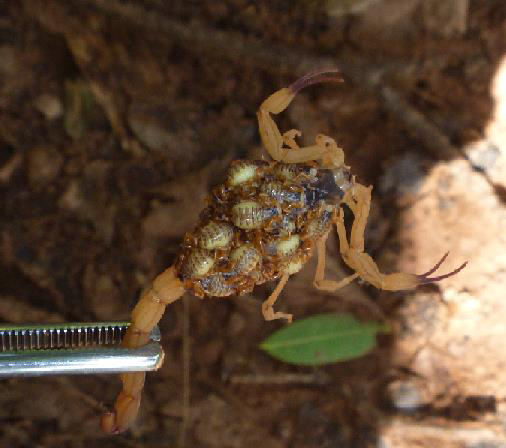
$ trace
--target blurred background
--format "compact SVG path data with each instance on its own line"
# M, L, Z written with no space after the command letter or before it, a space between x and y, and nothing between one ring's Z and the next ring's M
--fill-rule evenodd
M258 343L284 323L263 321L259 306L275 285L265 285L246 297L202 301L189 296L170 307L160 325L166 357L163 369L148 375L140 416L131 432L110 438L98 430L98 416L111 404L120 386L115 376L14 379L0 381L0 447L253 447L441 447L498 448L506 446L505 300L506 250L506 5L503 0L328 0L258 1L66 0L2 0L0 6L0 321L12 323L126 319L142 288L173 261L184 233L193 229L210 187L223 181L228 164L234 159L265 157L259 143L255 111L269 94L318 68L339 67L346 82L305 89L277 120L282 130L302 129L302 143L311 144L319 131L334 137L345 150L346 160L361 183L375 186L365 245L384 271L425 272L449 249L445 272L469 259L469 265L459 275L413 292L389 293L356 283L331 295L313 289L314 261L290 280L277 306L299 318L322 312L350 312L362 319L388 321L393 330L372 354L358 360L321 368L293 367L274 360L258 350ZM345 276L334 238L329 240L328 278ZM183 390L192 394L189 407L183 407ZM190 349L189 363L183 362L183 346Z

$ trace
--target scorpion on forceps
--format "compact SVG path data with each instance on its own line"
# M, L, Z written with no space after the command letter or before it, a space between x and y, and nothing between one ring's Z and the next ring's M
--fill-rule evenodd
M412 289L420 285L439 281L460 272L467 263L447 274L430 277L446 259L447 254L429 271L420 275L399 272L383 275L374 261L364 250L364 233L370 209L372 186L366 187L356 182L344 160L344 152L331 137L319 134L314 145L300 147L294 139L302 134L294 129L281 133L272 117L286 109L299 91L312 84L342 81L336 69L310 73L268 97L257 111L258 125L262 142L273 161L256 161L240 160L232 163L225 183L213 189L196 228L185 235L180 252L174 264L155 278L150 288L144 292L132 313L131 325L122 345L133 348L146 344L152 329L161 318L167 305L177 300L188 290L200 297L222 297L249 293L256 285L280 279L271 295L262 303L262 313L265 320L285 319L290 323L293 315L273 310L274 305L290 276L298 272L316 249L318 259L314 282L315 288L332 292L359 278L379 289L394 291ZM123 386L112 411L102 415L101 426L105 432L118 433L128 428L138 413L145 376L144 372L121 374ZM345 264L355 272L339 281L325 279L325 244L333 224L337 230L340 252ZM345 230L343 203L352 211L353 221L349 241Z

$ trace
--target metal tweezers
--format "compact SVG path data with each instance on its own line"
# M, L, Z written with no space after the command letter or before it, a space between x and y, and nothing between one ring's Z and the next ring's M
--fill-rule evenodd
M163 359L163 351L160 345L160 332L157 326L150 335L150 341L145 345L135 349L121 347L120 344L130 323L126 322L99 322L97 323L78 323L14 325L0 325L0 378L5 377L80 374L112 373L156 370L161 366Z

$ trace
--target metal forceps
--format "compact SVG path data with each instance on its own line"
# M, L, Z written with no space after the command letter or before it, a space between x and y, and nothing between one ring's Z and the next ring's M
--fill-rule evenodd
M134 349L121 347L120 344L130 323L126 322L100 322L96 323L68 323L54 324L0 325L0 377L22 377L51 375L114 373L157 370L163 362L163 351L160 345L160 331L156 326L147 345Z

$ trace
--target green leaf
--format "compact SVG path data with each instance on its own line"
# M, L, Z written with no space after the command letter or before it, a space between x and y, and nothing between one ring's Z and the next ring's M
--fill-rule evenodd
M288 363L303 365L321 365L343 361L359 357L367 353L376 346L376 333L388 331L388 327L384 324L373 322L360 322L351 315L347 314L319 314L296 322L275 332L260 344L260 348L275 358Z

